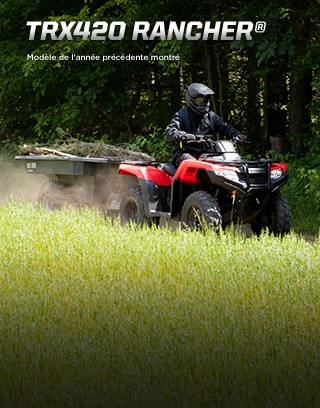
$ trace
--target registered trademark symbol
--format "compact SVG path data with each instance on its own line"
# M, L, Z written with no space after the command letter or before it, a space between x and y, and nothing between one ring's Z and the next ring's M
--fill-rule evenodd
M257 23L256 21L255 28L255 32L258 33L263 33L265 30L266 26L266 22L262 21L258 21Z

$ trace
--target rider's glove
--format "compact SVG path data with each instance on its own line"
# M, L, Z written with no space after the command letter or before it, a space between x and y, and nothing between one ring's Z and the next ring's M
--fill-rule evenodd
M235 136L232 138L232 142L233 141L236 143L242 143L247 142L247 140L245 136L241 134L239 134Z
M194 140L196 139L195 135L188 133L187 133L183 131L178 131L176 135L177 140L185 142L189 141Z
M191 141L196 140L196 136L194 134L186 133L184 138L183 141Z

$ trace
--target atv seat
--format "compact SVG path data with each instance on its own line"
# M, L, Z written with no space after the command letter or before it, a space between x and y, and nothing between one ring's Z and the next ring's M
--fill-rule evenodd
M174 176L177 169L173 164L169 163L160 163L159 168L164 171L168 174L172 176Z

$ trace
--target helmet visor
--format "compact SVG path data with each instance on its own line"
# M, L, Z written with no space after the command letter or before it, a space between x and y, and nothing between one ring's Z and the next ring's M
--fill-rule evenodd
M195 95L194 98L193 98L196 105L200 106L207 103L210 99L210 96L206 95Z

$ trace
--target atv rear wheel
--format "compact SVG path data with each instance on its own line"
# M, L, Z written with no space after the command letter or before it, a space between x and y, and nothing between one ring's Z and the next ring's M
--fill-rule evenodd
M192 230L198 230L203 231L207 227L212 228L218 233L220 232L220 228L222 224L222 218L219 206L216 200L209 193L202 191L198 191L191 194L186 200L183 206L181 216L181 221L183 226Z
M146 216L144 206L141 187L138 185L127 188L127 190L122 196L120 204L120 221L122 225L132 223L136 225L142 225L146 223L151 224L152 220Z
M278 235L283 235L290 232L291 224L291 213L289 203L280 193L271 197L266 211L259 220L251 224L252 231L259 235L264 228L268 228L269 232Z

